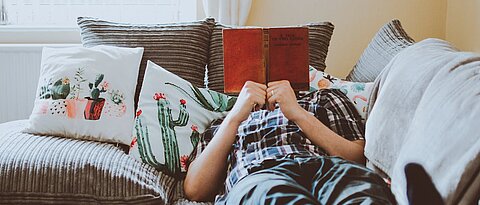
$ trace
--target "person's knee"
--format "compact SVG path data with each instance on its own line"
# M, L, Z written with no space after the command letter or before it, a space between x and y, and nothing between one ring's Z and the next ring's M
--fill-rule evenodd
M225 197L226 204L248 204L251 202L256 205L259 202L268 202L275 198L273 201L280 202L287 199L298 199L296 200L305 199L312 200L313 198L308 190L291 178L285 176L268 173L253 173L237 183ZM297 196L302 195L299 197L293 197L295 195Z
M321 202L327 204L335 204L340 201L344 202L346 201L354 203L360 202L364 202L368 204L371 202L383 202L377 204L391 204L393 200L393 196L386 184L381 177L366 167L337 158L325 158L321 167L315 175L312 184L312 194Z

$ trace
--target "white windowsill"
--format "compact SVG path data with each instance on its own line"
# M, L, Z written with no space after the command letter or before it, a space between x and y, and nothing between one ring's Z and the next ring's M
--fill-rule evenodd
M57 26L40 26L14 25L0 25L0 44L77 44L81 43L79 27Z
M66 30L69 31L78 30L78 27L72 26L47 26L27 25L15 25L9 24L7 25L0 25L0 31L33 31L31 30L40 31L51 31L49 30L62 31Z
M0 44L0 51L5 51L7 48L9 52L10 51L34 51L34 49L38 49L36 50L41 51L43 47L59 47L57 48L66 47L80 47L83 45L79 44Z

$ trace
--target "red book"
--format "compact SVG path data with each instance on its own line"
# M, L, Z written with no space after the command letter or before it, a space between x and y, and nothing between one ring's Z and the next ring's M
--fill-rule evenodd
M245 82L250 80L256 82L266 84L271 81L288 80L295 91L307 91L309 87L308 69L309 65L308 44L308 27L281 27L279 28L245 28L223 29L224 72L225 93L239 93Z

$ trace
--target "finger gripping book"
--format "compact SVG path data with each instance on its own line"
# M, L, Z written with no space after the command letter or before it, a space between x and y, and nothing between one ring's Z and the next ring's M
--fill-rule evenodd
M305 91L309 89L308 66L309 68L308 41L308 27L278 27L276 28L231 28L223 30L224 71L225 93L239 93L245 82L250 80L256 82L266 84L271 81L288 80L295 91Z

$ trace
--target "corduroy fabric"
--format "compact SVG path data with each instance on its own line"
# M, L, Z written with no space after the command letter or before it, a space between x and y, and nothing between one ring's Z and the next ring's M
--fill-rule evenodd
M204 86L205 67L207 63L208 52L212 25L214 20L210 18L201 21L165 24L132 24L111 22L89 17L80 17L76 20L81 31L81 36L82 42L85 47L91 47L97 45L109 45L123 47L144 47L144 52L140 67L135 98L135 107L136 107L145 71L147 59L157 64L187 80L199 88Z
M356 64L346 78L348 81L361 82L373 82L375 79L395 55L403 49L411 45L415 42L404 30L399 20L395 19L384 25L379 31L378 31L361 56Z
M223 45L222 30L225 28L233 28L232 26L216 23L213 28L210 44L210 48L208 64L208 78L207 87L218 92L224 92L224 76L223 71L224 67L223 58ZM303 25L309 27L309 64L321 71L325 70L326 66L325 61L327 55L331 37L335 26L329 22L321 22L319 23L314 23Z
M84 141L48 136L39 136L19 132L26 127L27 121L15 121L7 123L0 124L0 203L21 204L29 203L34 204L44 203L73 204L83 203L88 204L104 203L113 204L139 203L144 204L171 204L177 191L176 187L177 181L152 168L137 161L112 144Z

